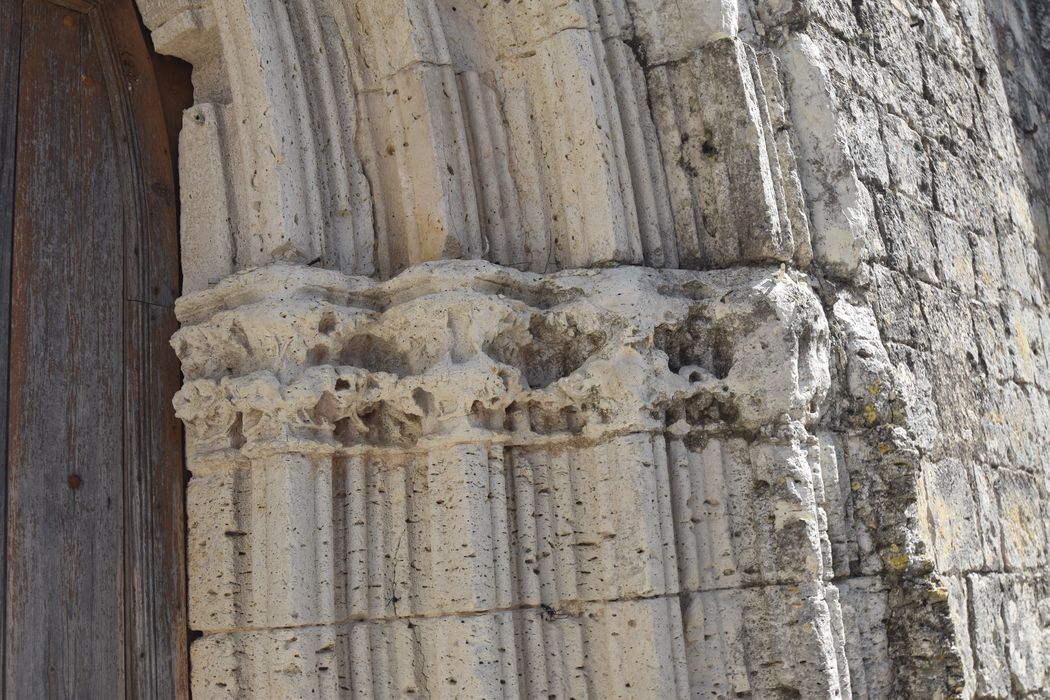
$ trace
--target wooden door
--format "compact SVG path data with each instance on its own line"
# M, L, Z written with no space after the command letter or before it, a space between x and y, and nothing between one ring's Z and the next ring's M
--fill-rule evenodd
M170 402L179 384L179 369L167 341L176 327L172 309L179 284L173 135L189 91L186 72L152 55L131 0L1 0L0 17L0 283L4 292L0 315L0 458L6 575L1 578L3 613L3 695L8 698L167 698L187 695L182 439Z

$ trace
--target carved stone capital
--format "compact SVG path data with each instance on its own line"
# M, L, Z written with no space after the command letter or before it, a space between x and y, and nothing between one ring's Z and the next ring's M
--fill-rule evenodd
M817 688L835 683L834 663L820 640L839 625L825 503L840 497L837 473L809 428L828 385L828 323L805 278L774 267L705 272L621 268L537 275L482 262L448 261L420 265L385 283L289 263L247 271L178 301L177 312L184 325L172 340L187 375L175 406L188 427L193 479L189 487L191 619L207 635L194 647L201 681L256 690L270 682L245 672L241 657L262 658L265 668L285 663L273 644L289 649L288 627L334 651L331 661L345 676L355 664L415 659L400 689L417 688L431 674L454 674L483 696L518 675L505 665L569 632L598 645L628 619L644 631L632 636L642 654L661 648L683 666L638 676L652 692L680 694L693 682L709 684L703 664L682 645L712 643L721 656L746 643L765 664L790 662L765 638L766 614L796 620L806 663L830 670L811 679ZM473 644L499 640L499 675L479 671L470 656L430 652L463 623ZM584 662L596 678L630 663L627 655ZM416 643L392 656L354 644L361 634L388 644ZM737 621L717 642L707 642L711 615ZM325 677L310 672L291 682L289 694L305 694ZM532 689L541 677L528 672L520 681ZM761 615L748 609L764 598Z
M187 422L194 454L236 448L248 455L287 452L354 454L374 449L427 450L438 446L479 441L509 445L596 442L615 434L658 431L679 420L694 430L754 430L805 418L827 387L826 325L819 305L804 281L774 268L724 272L661 271L631 268L535 275L480 262L444 262L422 265L387 283L284 263L238 274L212 289L182 298L177 308L184 325L173 340L188 381L175 400L179 416Z

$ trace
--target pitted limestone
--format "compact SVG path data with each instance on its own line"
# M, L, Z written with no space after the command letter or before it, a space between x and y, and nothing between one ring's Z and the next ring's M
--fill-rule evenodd
M209 633L196 652L203 667L229 663L213 655L235 653L248 630L346 625L358 619L394 629L404 620L423 645L434 644L429 618L479 615L501 619L505 609L558 619L637 601L668 600L706 591L744 617L728 644L766 644L766 617L791 618L799 586L819 603L800 625L813 639L800 644L803 662L824 676L785 671L774 680L755 675L758 685L797 682L838 696L845 678L824 656L841 647L841 624L831 579L831 552L821 507L824 483L810 453L818 441L807 431L828 383L827 324L805 279L776 268L700 273L631 268L537 276L479 262L431 263L383 283L288 264L247 272L179 302L185 325L173 340L189 376L176 404L188 426L194 478L190 486L190 588L193 625ZM686 640L683 662L700 689L711 680L698 655L707 654L706 634L672 617L658 634ZM266 667L277 662L264 645L245 650ZM593 673L612 673L612 658L597 657Z
M509 3L438 0L138 0L157 46L193 62L197 105L185 115L180 153L185 291L179 342L188 377L179 405L190 432L194 624L210 632L198 647L199 694L375 694L617 696L685 693L692 696L1039 697L1048 656L1045 569L1050 554L1045 453L1050 449L1050 239L1048 17L1035 0L909 2L905 0L534 0ZM463 672L464 685L436 682L435 629L414 620L574 615L624 600L689 600L695 615L653 637L631 629L530 639L583 651L541 663L542 651L506 674ZM331 642L338 628L428 630L394 637L381 655L354 652L350 678L328 663L300 664L297 640L247 628L314 625ZM513 271L642 263L659 269L781 264L811 275L765 269L710 273L600 270L538 277ZM662 676L624 665L643 679L632 692L618 682L625 639L644 667L656 644L677 670ZM726 627L705 651L685 637L718 621ZM420 266L436 258L482 258L505 266ZM769 651L779 634L803 650L797 660ZM279 259L311 264L235 274Z

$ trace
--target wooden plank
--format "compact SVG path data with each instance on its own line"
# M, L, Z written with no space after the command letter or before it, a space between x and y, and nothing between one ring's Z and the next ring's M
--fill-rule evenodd
M16 187L9 465L8 654L6 694L10 697L124 698L123 561L123 373L122 192L118 171L117 141L99 54L100 43L88 17L38 0L25 5L18 134L18 175Z
M187 621L185 600L184 503L185 476L181 428L170 402L182 379L178 362L168 342L177 325L172 308L180 288L174 146L169 123L175 112L190 106L192 99L188 70L166 62L159 74L139 19L130 0L107 0L100 18L112 42L111 95L121 98L114 107L127 134L124 176L126 233L124 249L125 321L125 404L127 433L124 465L126 520L125 552L127 697L184 697L188 695ZM166 80L163 91L157 80Z
M170 402L180 383L179 364L167 342L177 326L171 307L179 288L176 194L170 124L179 104L191 100L188 71L164 69L165 81L185 80L165 98L161 95L150 51L131 0L25 0L16 158L10 412L8 553L5 697L187 697L188 661L185 591L184 469L181 432Z
M173 310L142 302L128 302L127 385L126 406L128 417L126 472L128 485L126 571L128 592L127 644L128 698L188 697L187 623L185 605L184 465L181 448L181 425L174 415L170 398L179 387L178 361L167 342L178 327Z
M178 268L171 265L178 255L176 223L177 206L171 148L163 98L160 92L154 67L137 14L129 0L106 0L101 3L100 22L111 39L113 94L124 104L113 108L127 136L128 158L124 169L126 217L129 227L125 251L125 282L128 298L171 307L178 294Z
M0 547L5 547L7 536L7 491L8 393L11 293L11 258L13 246L15 165L19 67L21 46L21 26L22 0L10 0L0 14ZM6 576L0 575L0 622L6 624ZM0 634L0 696L3 692L4 643L6 634Z

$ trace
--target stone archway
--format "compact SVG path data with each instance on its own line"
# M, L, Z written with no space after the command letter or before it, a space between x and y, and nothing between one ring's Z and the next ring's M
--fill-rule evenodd
M188 426L191 625L205 634L194 646L195 689L201 694L445 693L549 695L598 682L604 695L679 697L734 670L706 668L694 645L728 656L745 643L761 658L782 658L763 632L762 614L803 618L793 645L818 672L799 679L800 687L829 692L840 683L832 645L839 608L824 582L810 407L827 390L827 323L804 280L777 267L812 256L790 138L781 133L784 105L775 61L715 27L705 41L656 33L643 47L614 3L455 6L451 3L215 3L143 3L158 46L195 64L197 104L186 113L182 140L186 293L177 306L183 327L173 340L187 379L175 405ZM744 507L756 518L788 508L799 525L796 539L759 524L746 545L732 534ZM759 265L730 274L658 269L746 263ZM555 270L616 262L653 268L564 273ZM636 52L663 56L646 83ZM742 440L732 430L770 430L777 436ZM719 494L701 514L692 503L714 488ZM557 659L547 653L559 638L569 645ZM798 474L790 490L777 475Z
M1023 446L1045 421L1045 375L1027 338L1045 335L1045 293L1026 252L1038 235L1024 174L983 10L862 3L555 0L530 2L141 0L157 46L194 63L197 92L182 133L185 285L174 342L187 378L175 402L188 427L191 625L204 634L194 645L195 688L200 695L695 697L703 693L781 697L946 697L979 676L968 619L991 594L1036 614L1044 538L999 528L1000 512L1042 523L1040 467ZM1035 688L1027 657L1007 662L983 648L988 668L1011 668ZM1017 422L982 425L975 404ZM1029 330L991 340L1004 318ZM979 525L961 531L954 512ZM1013 370L988 360L1012 356Z

